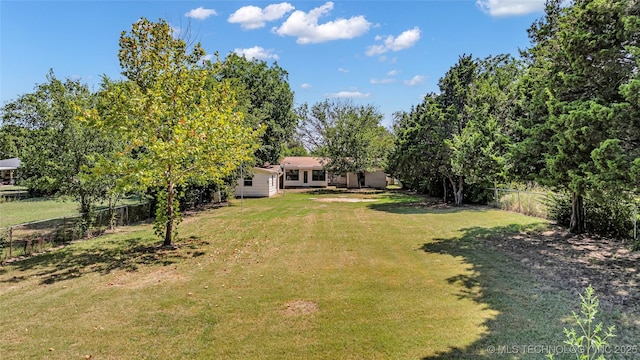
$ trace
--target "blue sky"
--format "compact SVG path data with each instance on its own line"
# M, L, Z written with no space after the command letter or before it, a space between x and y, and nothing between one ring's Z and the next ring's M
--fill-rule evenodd
M236 52L270 62L275 61L289 73L289 80L297 104L318 102L328 98L350 98L357 103L375 105L385 116L385 125L390 125L393 112L409 109L420 102L424 94L437 91L437 82L463 53L481 58L504 53L518 54L518 50L529 46L526 29L543 14L544 0L494 0L332 1L90 1L21 1L1 0L0 5L0 103L5 103L33 90L35 85L46 81L46 75L51 67L57 77L79 79L95 90L99 88L102 74L112 78L121 78L117 55L120 32L131 30L131 24L143 16L153 21L164 18L182 35L201 43L208 54Z

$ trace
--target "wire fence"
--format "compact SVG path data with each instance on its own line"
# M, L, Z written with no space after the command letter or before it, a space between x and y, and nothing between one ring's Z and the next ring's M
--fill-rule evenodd
M125 226L151 218L151 208L149 202L135 205L124 205L109 209L98 210L93 214L91 224L88 230L84 229L81 216L77 215L60 217L26 223L0 228L0 261L44 251L46 249L60 245L89 236L95 236L103 233L107 230L119 226Z
M493 193L493 200L489 202L489 205L505 210L521 213L525 215L548 219L550 218L549 206L555 194L552 192L545 192L493 187L485 189ZM635 243L638 243L638 204L636 202L629 204L632 215L631 221L633 225L632 234Z
M488 188L493 194L493 201L490 202L490 205L504 210L518 212L527 215L547 219L549 218L549 211L548 206L550 197L553 193L549 192L540 192L523 190L506 188Z

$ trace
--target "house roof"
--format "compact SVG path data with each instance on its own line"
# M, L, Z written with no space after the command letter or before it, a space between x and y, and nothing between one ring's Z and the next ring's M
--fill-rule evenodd
M21 163L19 158L12 158L8 159L0 160L0 170L13 170L19 168Z
M324 168L323 166L326 162L325 158L309 157L285 157L279 164L287 169L307 169L320 170Z
M265 165L267 166L253 167L252 170L254 171L265 172L270 173L277 174L281 173L281 169L279 165Z

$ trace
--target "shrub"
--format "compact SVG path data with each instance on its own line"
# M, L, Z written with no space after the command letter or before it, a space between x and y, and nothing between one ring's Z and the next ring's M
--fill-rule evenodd
M620 196L613 195L606 198L605 197L597 198L589 196L584 197L584 204L586 224L585 225L587 231L596 234L618 238L631 238L633 229L633 204ZM567 194L556 194L549 197L547 204L549 211L549 218L555 221L560 225L569 226L572 212L571 197Z

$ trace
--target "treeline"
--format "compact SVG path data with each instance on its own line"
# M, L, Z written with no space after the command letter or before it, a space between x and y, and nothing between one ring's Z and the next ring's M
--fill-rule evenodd
M277 65L232 55L207 61L201 45L174 38L168 24L163 19L156 23L143 19L133 24L131 31L121 33L119 56L123 80L104 78L98 91L93 92L77 80L58 80L52 71L36 89L3 106L0 148L3 157L15 156L22 158L21 178L33 193L73 195L88 224L93 203L106 200L113 204L126 193L145 192L157 203L156 230L166 246L172 243L182 204L196 194L210 194L234 184L239 167L279 162L282 156L311 154L328 158L326 168L334 172L358 172L382 167L410 188L461 204L468 200L480 202L494 183L535 182L569 196L556 201L557 220L566 221L574 233L611 227L608 219L628 217L617 204L637 201L640 179L640 7L638 0L577 0L567 5L563 0L548 0L544 16L529 27L530 46L517 56L506 54L479 59L465 53L438 82L439 92L427 94L421 104L395 114L393 130L381 126L383 116L373 105L356 105L348 101L328 100L295 108L287 72Z
M453 197L455 204L461 204L465 198L495 183L534 181L568 195L570 205L568 221L573 234L589 230L585 208L609 208L637 200L640 181L640 4L637 0L575 0L570 5L561 0L549 0L543 17L531 25L528 32L532 44L517 57L501 55L480 59L465 55L439 80L439 93L428 94L421 103L408 111L395 114L395 148L390 155L390 171L411 187L421 191ZM601 215L604 224L596 225L601 229L608 226L605 220L620 208ZM632 218L628 209L624 216Z
M146 193L156 208L155 232L164 239L164 245L170 245L175 237L182 204L216 191L224 190L235 181L240 165L275 163L286 153L298 123L293 107L294 97L289 85L287 72L275 63L271 65L232 54L221 60L217 55L209 61L199 43L189 47L186 40L174 38L169 25L163 19L156 23L142 19L132 25L131 31L121 33L118 53L123 79L117 80L104 77L100 89L94 92L76 79L59 80L51 70L46 82L37 86L32 93L25 94L3 106L0 133L0 152L3 157L17 157L21 158L20 179L32 193L40 195L69 195L78 202L85 233L90 225L93 206L99 201L107 201L112 207L123 195Z

